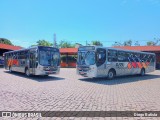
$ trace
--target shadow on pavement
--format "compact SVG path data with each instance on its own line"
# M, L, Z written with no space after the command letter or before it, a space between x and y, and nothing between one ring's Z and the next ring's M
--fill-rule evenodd
M82 78L78 80L80 80L86 82L96 83L96 84L111 85L122 84L127 83L140 81L153 79L160 78L160 75L156 75L148 74L144 76L136 75L124 76L116 77L112 80L107 79L109 78Z
M4 68L4 66L0 65L0 68Z
M10 73L9 71L3 71L6 73L14 75L19 77L26 78L31 79L29 80L34 80L40 82L52 81L63 80L64 80L64 78L51 76L37 76L31 75L33 76L27 77L24 73L14 72ZM53 73L53 75L54 75L54 74Z

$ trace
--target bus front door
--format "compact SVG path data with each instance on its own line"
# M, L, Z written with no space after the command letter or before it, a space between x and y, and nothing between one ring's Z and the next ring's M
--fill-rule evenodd
M106 76L107 72L106 74L106 62L105 64L106 58L106 49L98 48L97 51L97 59L98 57L96 64L98 69L97 70L97 76L101 77Z
M34 52L30 52L30 74L31 74L35 75L36 63L36 53Z

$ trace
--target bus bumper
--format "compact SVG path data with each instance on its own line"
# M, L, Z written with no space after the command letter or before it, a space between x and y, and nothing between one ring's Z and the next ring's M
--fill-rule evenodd
M95 70L82 71L82 70L77 69L77 74L82 76L85 77L89 77L92 78L97 76L95 75L97 75Z
M36 71L35 75L46 75L55 74L59 74L60 70L60 68L56 69L58 70L50 71L46 71L42 70L38 71L40 70Z

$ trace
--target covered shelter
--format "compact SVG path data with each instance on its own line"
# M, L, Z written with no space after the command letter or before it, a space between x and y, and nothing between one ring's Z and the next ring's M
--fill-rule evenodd
M6 44L0 43L0 65L4 65L4 58L3 54L6 52L16 50L22 49L23 48L19 46L15 46Z
M23 48L19 46L15 46L6 44L0 43L0 56L3 56L3 53L6 52L16 50L22 49Z
M60 48L61 60L61 67L76 67L76 62L77 56L78 48Z

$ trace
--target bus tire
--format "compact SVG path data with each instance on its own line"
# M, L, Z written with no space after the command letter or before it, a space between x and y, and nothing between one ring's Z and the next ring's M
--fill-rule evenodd
M26 68L25 71L25 73L27 77L31 76L31 75L28 68Z
M110 79L110 80L114 78L115 76L115 71L111 69L110 71L109 69L108 75L108 79Z
M140 74L142 76L146 75L145 74L145 70L146 69L142 68Z
M10 74L12 71L12 67L10 65L9 70Z

